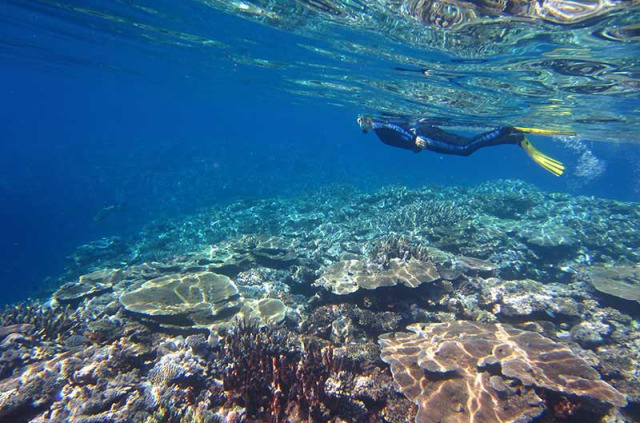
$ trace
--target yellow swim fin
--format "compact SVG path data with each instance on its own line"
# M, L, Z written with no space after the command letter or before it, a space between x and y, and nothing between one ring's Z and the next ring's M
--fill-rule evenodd
M576 133L571 131L567 131L549 130L533 128L521 127L514 127L514 129L524 133L528 133L542 135L576 135Z
M542 167L557 176L563 175L565 169L564 165L560 162L542 153L534 147L531 144L528 139L525 138L520 144L520 145L532 159Z

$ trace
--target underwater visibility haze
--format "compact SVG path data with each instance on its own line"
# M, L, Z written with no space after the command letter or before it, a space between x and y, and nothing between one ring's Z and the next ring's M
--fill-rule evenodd
M472 422L639 422L640 416L640 4L635 0L285 0L95 1L1 0L0 5L0 288L0 422ZM470 155L454 155L468 142L481 147Z

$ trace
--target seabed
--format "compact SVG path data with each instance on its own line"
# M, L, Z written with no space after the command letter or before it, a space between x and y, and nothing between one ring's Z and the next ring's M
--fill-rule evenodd
M329 186L299 197L242 201L208 209L187 217L152 222L131 239L105 238L77 248L63 275L49 286L51 297L6 307L0 315L0 422L417 422L421 423L452 422L631 422L640 420L640 208L638 204L544 192L519 181L496 181L472 187L387 188L366 193L347 186Z

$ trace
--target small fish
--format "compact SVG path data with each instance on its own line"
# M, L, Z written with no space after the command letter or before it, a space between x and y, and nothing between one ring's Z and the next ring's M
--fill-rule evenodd
M115 212L124 210L124 204L120 203L116 203L116 204L107 205L97 212L93 217L93 221L95 222L99 222L101 221L111 214Z

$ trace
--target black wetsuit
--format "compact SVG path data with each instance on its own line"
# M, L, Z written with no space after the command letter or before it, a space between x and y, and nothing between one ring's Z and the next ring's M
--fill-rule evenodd
M374 131L383 143L396 147L407 149L417 153L424 149L416 145L417 135L426 141L425 149L444 154L467 156L483 147L508 144L519 145L524 139L524 135L511 127L501 127L470 138L448 132L434 126L423 125L412 130L406 126L392 123L374 121L373 126Z

